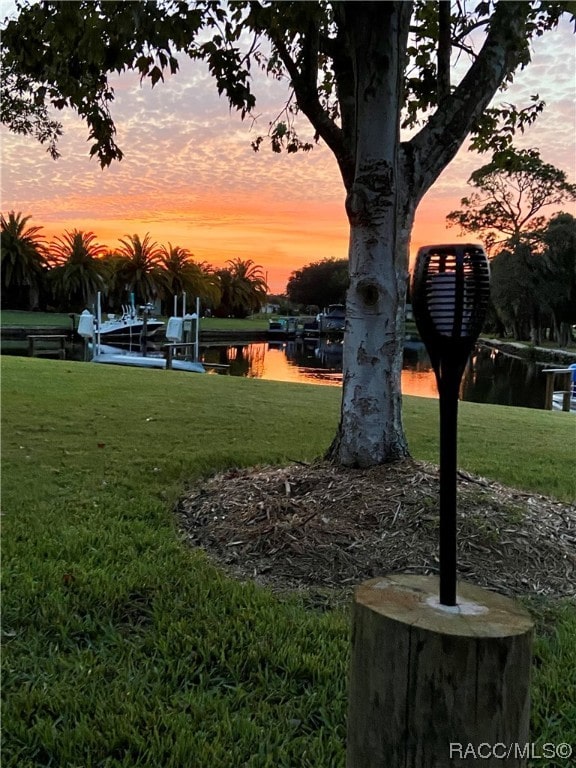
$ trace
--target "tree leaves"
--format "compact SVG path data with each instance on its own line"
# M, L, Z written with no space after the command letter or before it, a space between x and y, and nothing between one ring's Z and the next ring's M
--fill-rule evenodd
M532 103L526 107L520 108L508 103L501 106L486 109L474 127L472 134L471 149L480 152L490 151L495 152L503 152L511 148L515 136L518 132L522 133L534 122L545 106L545 102L539 99L538 93L530 97Z
M447 217L448 226L460 225L461 230L483 235L490 250L498 243L514 248L521 241L531 241L540 237L539 233L543 226L542 209L551 205L558 205L564 201L576 199L576 185L568 183L564 172L553 165L543 162L537 149L517 150L508 148L494 154L491 162L474 171L470 176L469 183L475 190L470 196L461 199L463 209L451 212Z
M265 300L268 289L263 269L260 265L255 264L251 259L244 260L238 258L227 261L227 267L216 272L219 281L221 293L221 302L217 310L217 315L224 316L244 317L260 308Z
M354 123L354 105L348 88L353 68L353 53L347 49L342 4L285 2L281 4L238 1L230 4L214 0L203 0L192 6L182 0L110 2L59 2L49 0L40 4L21 3L18 19L7 22L2 41L3 70L1 120L13 131L32 134L47 144L49 153L56 158L61 125L49 117L49 109L72 106L88 124L92 156L97 156L103 167L123 156L114 139L115 129L108 107L115 97L107 79L109 73L135 70L154 87L178 69L177 51L206 62L218 90L244 118L253 112L256 101L251 89L250 67L254 61L275 79L288 75L298 93L298 104L314 125L315 140L322 136L344 165L339 125L347 132ZM416 127L438 104L437 44L440 26L437 4L418 0L414 4L403 92L404 110L403 127ZM514 133L530 125L545 105L534 97L532 106L521 108L509 104L486 110L473 129L472 148L479 151L501 151L510 146ZM450 19L452 45L475 57L467 39L470 33L492 22L494 7L491 2L478 2L472 10L453 9ZM574 14L574 3L567 2L525 3L527 22L524 62L529 60L528 39L555 25L563 12ZM274 152L310 151L314 143L299 139L293 124L281 117L272 123L267 137ZM263 35L271 41L271 48L265 54L259 42ZM253 142L254 150L260 148L263 136Z
M55 299L71 310L80 311L85 308L97 291L103 291L106 286L106 278L108 273L107 264L101 257L107 253L107 247L95 243L96 237L93 232L68 231L61 237L55 237L49 248L51 267L48 273L48 282Z
M576 322L576 220L569 214L561 213L554 216L545 226L542 218L539 224L538 240L531 243L520 242L511 250L505 249L496 254L492 261L492 299L497 312L504 323L512 329L516 338L526 338L530 327L535 335L540 324L554 325L557 343L564 344L570 339L569 324Z
M32 135L42 144L47 144L47 151L54 160L60 156L57 146L58 139L63 133L62 124L50 118L45 102L47 89L41 86L37 87L34 82L3 67L2 77L0 81L1 96L0 101L0 121L8 127L14 133L24 135Z
M348 259L325 259L307 265L291 274L287 286L287 293L291 301L297 304L306 305L316 305L320 308L326 307L331 304L344 303L349 282L348 275Z
M73 107L87 123L92 144L89 151L91 156L97 156L103 167L124 155L114 140L115 128L108 106L114 99L114 93L108 82L108 73L132 69L139 72L142 78L149 78L153 86L163 79L166 69L173 75L179 68L173 49L187 49L203 24L206 11L188 8L187 3L123 2L73 2L61 3L52 1L22 6L19 17L7 23L2 40L2 62L4 70L13 74L13 78L2 81L2 120L10 129L42 136L39 126L43 121L47 126L44 132L52 138L49 147L53 156L57 155L55 144L62 127L48 118L50 108Z

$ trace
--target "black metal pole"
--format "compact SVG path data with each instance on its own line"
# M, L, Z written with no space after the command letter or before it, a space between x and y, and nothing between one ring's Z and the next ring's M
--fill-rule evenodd
M451 371L439 384L440 436L440 493L439 497L440 507L439 551L440 571L440 603L447 606L456 606L457 542L456 511L457 507L457 426L459 381Z
M459 387L467 360L479 335L489 302L489 267L486 255L481 246L474 244L427 245L419 249L412 280L412 305L418 329L428 351L437 379L440 403L440 500L439 560L440 570L440 604L447 606L456 606L457 564L457 425Z
M140 339L141 353L145 358L147 354L147 331L148 311L145 306L142 315L143 323L141 331Z

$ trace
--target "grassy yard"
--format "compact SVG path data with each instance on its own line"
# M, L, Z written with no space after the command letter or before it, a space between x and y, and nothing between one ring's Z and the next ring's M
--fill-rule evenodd
M181 543L171 513L178 496L197 479L226 467L313 460L326 449L337 425L340 393L337 389L225 377L183 374L4 356L2 360L3 560L3 767L114 768L336 768L344 765L348 624L346 611L312 611L299 596L281 599L260 588L226 578L200 553ZM461 403L460 462L463 468L513 485L573 500L574 419L566 414ZM533 674L533 741L576 743L576 609L569 604L529 602L539 625ZM437 459L437 401L405 398L405 424L415 458Z
M230 318L218 318L214 317L201 319L201 330L207 332L212 330L217 331L266 331L268 328L268 321L271 316L255 315L244 319Z
M71 319L69 314L64 313L34 312L14 310L2 310L0 313L0 325L7 327L20 327L24 328L35 327L61 327L67 329L71 329Z
M0 315L0 325L8 327L20 327L24 328L35 327L61 327L67 329L71 329L71 319L69 315L64 313L30 312L14 310L1 310ZM245 319L227 318L202 318L202 330L227 331L266 330L268 326L268 318L264 315L256 315ZM78 314L75 318L76 328L78 323Z

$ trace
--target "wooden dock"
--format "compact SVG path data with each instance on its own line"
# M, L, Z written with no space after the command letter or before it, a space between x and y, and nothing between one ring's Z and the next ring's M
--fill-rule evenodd
M28 346L28 356L33 357L57 355L59 359L66 359L66 342L68 338L68 334L27 334Z
M572 379L574 371L570 368L560 368L556 369L544 369L543 372L546 376L545 405L545 409L552 410L554 406L554 402L560 400L561 402L561 410L565 412L576 411L576 396L573 391L574 385ZM559 383L560 390L555 390L555 384L557 380Z

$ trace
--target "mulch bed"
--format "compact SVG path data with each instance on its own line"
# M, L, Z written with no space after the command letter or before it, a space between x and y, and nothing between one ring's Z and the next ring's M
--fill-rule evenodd
M438 573L438 470L434 465L410 461L363 470L341 468L325 462L274 467L265 466L223 473L206 480L179 502L177 513L181 533L191 545L203 548L219 564L236 577L253 580L278 590L346 588L376 576L397 571L427 574ZM576 598L576 506L547 497L523 492L460 471L458 479L458 578L510 595L534 595Z

